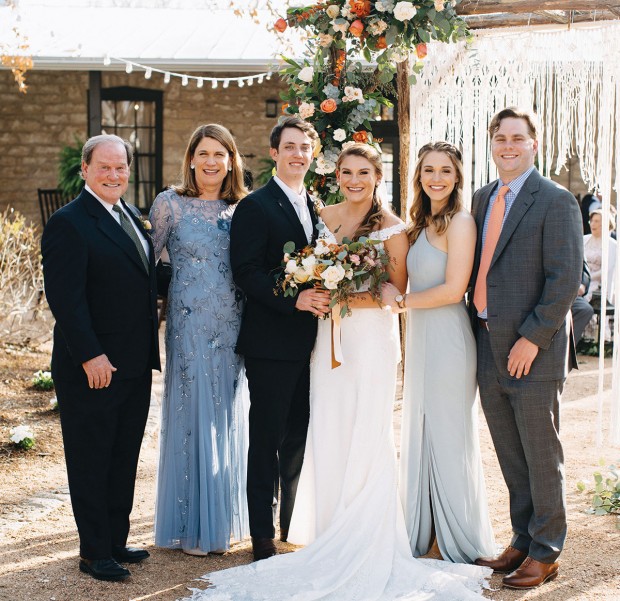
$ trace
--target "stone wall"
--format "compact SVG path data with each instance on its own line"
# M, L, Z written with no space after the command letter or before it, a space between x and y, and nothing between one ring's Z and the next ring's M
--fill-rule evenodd
M9 71L0 69L0 211L10 205L35 221L40 220L36 188L54 188L57 184L58 155L62 145L74 144L74 135L83 141L87 136L87 102L88 72L32 71L27 74L28 93L19 94ZM232 131L242 154L255 156L246 160L248 168L255 173L260 169L260 158L268 157L269 133L278 119L265 117L265 99L279 99L282 83L277 76L263 83L240 88L233 82L226 90L221 84L214 90L208 81L199 90L193 82L184 87L178 77L164 85L162 76L155 75L147 81L141 73L102 72L102 87L128 86L164 90L163 173L164 186L177 181L183 154L190 135L198 125L211 122L221 123ZM204 74L199 75L223 77L243 74Z
M18 93L10 71L0 69L0 211L10 205L35 221L40 221L36 188L55 188L57 183L58 154L63 145L72 144L75 136L83 140L87 137L87 99L88 73L71 71L32 71L27 74L28 91L26 95ZM190 135L197 125L212 122L221 123L232 131L242 154L255 156L247 160L247 167L255 173L261 168L260 159L268 157L268 135L278 118L265 118L265 99L278 99L283 86L277 76L261 84L239 88L234 82L227 88L212 89L209 81L199 90L193 82L184 88L179 78L173 78L169 84L164 84L162 76L155 73L148 81L140 71L131 74L103 71L102 87L128 86L164 90L163 183L167 185L177 181L183 154ZM578 162L574 158L569 168L554 178L574 193L582 195L588 191L580 176ZM220 77L233 74L204 74L199 75Z

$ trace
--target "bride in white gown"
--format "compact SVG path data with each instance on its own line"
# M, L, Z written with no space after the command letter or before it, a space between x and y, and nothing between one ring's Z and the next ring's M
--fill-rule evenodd
M390 311L380 308L368 293L359 293L350 304L353 314L341 320L342 366L331 369L331 320L321 321L311 363L311 410L307 444L288 541L308 545L301 550L243 566L205 575L214 588L193 591L192 601L294 600L371 601L458 601L481 600L480 589L491 572L485 568L412 558L397 489L396 455L392 429L392 416L399 351L398 324ZM390 281L403 292L407 281L405 260L408 244L404 223L380 206L375 190L382 177L381 158L368 144L355 144L341 153L338 162L338 178L345 202L322 210L323 236L330 242L367 235L381 241L391 258Z

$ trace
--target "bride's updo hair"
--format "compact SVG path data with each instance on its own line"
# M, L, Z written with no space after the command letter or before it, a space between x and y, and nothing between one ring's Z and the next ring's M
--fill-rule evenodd
M349 156L356 156L361 157L369 161L374 168L377 182L381 181L383 177L383 164L379 152L371 145L364 143L356 143L349 146L340 153L336 165L337 172L340 170L342 162ZM375 187L373 194L372 203L369 210L362 220L352 237L355 240L364 236L369 237L370 233L379 229L383 219L383 210L381 202L377 195L377 188Z
M461 153L455 146L447 142L442 141L427 144L420 148L413 178L414 199L409 213L411 221L407 233L410 244L414 243L426 227L433 224L438 235L442 235L447 229L453 216L462 210L463 170ZM423 189L421 182L421 172L424 159L431 152L440 152L446 154L450 159L455 169L457 181L446 204L436 215L432 214L430 198Z

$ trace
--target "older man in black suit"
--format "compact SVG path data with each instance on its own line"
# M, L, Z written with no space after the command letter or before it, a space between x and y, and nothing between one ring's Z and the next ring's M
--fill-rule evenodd
M286 117L272 130L270 141L270 154L276 165L277 174L265 185L241 201L234 213L231 228L231 262L235 281L246 295L247 299L236 351L244 356L250 394L249 441L247 492L250 527L255 561L275 555L274 524L276 501L280 487L280 539L286 540L303 459L309 416L309 362L317 331L316 317L328 312L329 297L327 292L309 289L292 298L274 294L274 275L280 267L285 243L292 240L299 249L314 239L317 220L312 201L304 187L304 177L312 163L317 134L310 124L297 117Z
M510 512L513 534L511 543L498 558L480 558L475 562L509 574L503 578L504 586L520 589L534 588L557 576L559 556L566 536L566 528L563 451L559 436L559 406L562 389L569 368L576 366L569 311L581 281L583 258L581 214L576 200L570 192L539 174L533 163L539 145L532 115L514 108L507 108L495 115L489 126L493 158L500 178L474 193L472 212L479 227L470 306L478 345L478 379L481 401L510 497Z
M42 249L46 296L55 319L52 373L56 385L72 506L80 538L80 569L99 580L122 580L131 574L121 563L136 563L149 556L146 550L126 547L139 452L149 408L152 369L160 369L157 332L155 268L152 245L135 208L127 206L121 198L127 189L133 152L129 143L116 136L101 135L88 139L82 150L82 173L86 187L76 199L52 215L43 233Z

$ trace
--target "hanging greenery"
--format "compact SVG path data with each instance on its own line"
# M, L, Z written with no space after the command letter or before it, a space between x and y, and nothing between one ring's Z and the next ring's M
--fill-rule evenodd
M283 57L287 65L281 72L289 88L280 95L284 101L283 114L295 114L312 123L319 134L321 143L305 183L328 204L339 202L340 196L335 177L336 159L341 150L352 142L364 142L375 145L379 150L378 141L372 135L372 122L379 114L382 106L392 107L389 96L394 94L394 81L398 64L415 57L410 83L415 83L415 75L421 71L429 40L452 42L468 37L467 25L454 11L455 1L423 0L418 2L386 0L327 0L305 7L289 8L286 18L277 19L273 27L282 34L288 27L302 28L307 32L310 58L299 61Z

